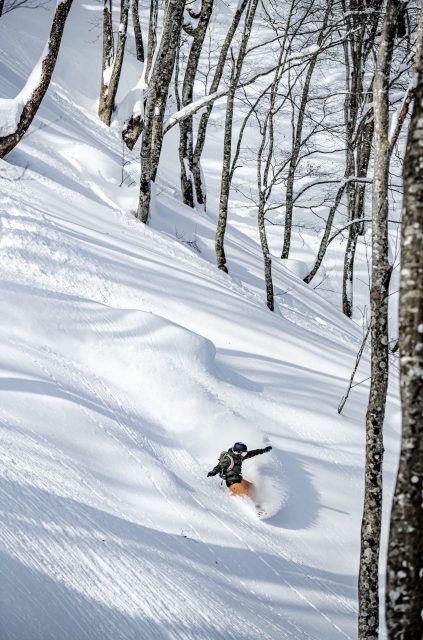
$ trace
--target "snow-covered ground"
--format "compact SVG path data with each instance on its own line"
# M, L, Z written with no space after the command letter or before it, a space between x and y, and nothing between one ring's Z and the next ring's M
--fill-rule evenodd
M356 590L363 486L364 418L368 389L366 383L354 389L341 417L337 413L362 337L362 327L344 318L332 302L301 282L301 263L273 264L278 305L274 315L264 306L262 258L252 226L246 217L230 225L226 247L230 276L216 270L213 257L215 210L203 216L180 205L172 134L163 158L150 229L137 222L131 213L136 207L137 189L129 177L136 164L122 165L122 146L118 134L102 125L95 114L100 77L99 4L73 7L52 85L28 136L0 165L0 266L1 270L0 357L0 637L5 640L259 639L330 640L356 637ZM48 26L47 13L20 10L0 19L0 98L17 96L41 51ZM245 476L256 483L267 515L260 520L250 502L228 495L218 478L206 478L220 451L240 439L253 448L273 444L272 452L245 463ZM394 370L386 428L388 503L397 435L399 409ZM137 62L129 57L129 87L135 76ZM315 249L318 240L309 232L306 243ZM358 375L367 376L367 352ZM212 203L217 174L210 178Z

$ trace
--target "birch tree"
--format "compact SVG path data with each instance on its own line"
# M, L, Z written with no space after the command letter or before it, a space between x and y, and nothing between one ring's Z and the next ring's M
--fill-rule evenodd
M56 7L49 36L45 47L40 59L30 75L25 86L15 99L0 99L0 158L2 158L18 144L30 126L48 89L57 60L61 42L66 22L73 0L59 0Z
M231 155L232 151L232 129L234 109L235 94L238 87L253 23L258 3L258 0L249 0L240 47L236 61L234 62L227 97L224 137L223 157L218 221L215 238L215 250L217 265L219 269L227 273L226 258L224 248L224 239L226 228L228 208L230 184Z
M206 138L206 133L208 124L213 108L213 100L206 107L200 118L196 133L196 137L195 144L193 149L192 158L189 158L190 164L189 168L191 173L195 188L195 198L197 203L205 208L206 206L206 190L202 179L201 160ZM248 4L248 0L241 0L236 9L222 45L211 84L209 90L209 95L215 94L219 87L224 71L229 49L233 40L242 16Z
M401 275L399 317L400 381L402 412L402 437L400 459L391 516L388 552L386 601L386 615L389 640L420 640L423 636L423 407L423 166L422 159L423 137L423 49L422 44L423 20L421 15L417 61L417 85L404 165L404 194L401 251Z
M148 92L144 111L142 140L140 157L141 162L140 188L137 215L144 223L148 223L150 214L151 183L155 181L160 157L163 135L163 124L169 88L173 73L177 47L182 27L185 0L168 0L166 7L161 38L148 86Z
M378 637L379 617L379 584L378 580L382 505L383 428L388 380L389 351L388 346L388 308L389 284L392 267L388 258L388 205L389 149L389 93L390 74L398 14L402 11L402 3L398 0L388 0L381 38L378 50L374 83L375 163L373 186L372 259L370 302L371 308L371 374L370 391L366 417L366 453L364 505L362 522L359 579L359 638L370 640Z
M131 0L131 11L132 21L134 33L136 53L137 60L140 62L144 62L144 48L142 32L140 21L139 12L139 0Z
M198 24L191 32L192 40L184 77L182 88L181 107L184 108L192 102L194 91L194 84L200 59L202 48L213 9L214 0L202 0L201 7L198 17ZM194 187L191 169L193 162L193 119L191 115L180 122L180 132L179 155L181 167L181 189L183 202L189 206L194 207Z
M128 26L129 8L129 0L121 0L120 11L120 20L116 48L114 53L112 23L112 0L104 0L103 17L103 48L102 73L100 94L98 114L100 118L106 125L110 126L112 115L115 108L115 100L121 75L126 43Z
M281 258L285 259L289 257L291 239L294 203L293 199L294 189L294 181L300 157L300 153L303 143L303 133L306 108L309 100L312 78L320 52L320 48L327 34L328 23L333 9L333 4L332 0L328 0L326 6L321 27L318 36L316 44L317 46L316 52L311 56L304 74L304 82L301 95L300 103L297 110L293 101L292 136L292 149L288 167L288 171L286 180L285 214L284 237ZM297 111L296 118L293 111Z

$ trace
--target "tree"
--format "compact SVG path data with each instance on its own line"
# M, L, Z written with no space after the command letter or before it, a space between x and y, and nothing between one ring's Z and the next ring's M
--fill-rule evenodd
M194 16L199 20L197 26L191 30L192 41L185 72L182 90L181 108L185 107L193 101L194 84L204 40L209 22L212 14L214 0L202 0L200 12L198 16ZM192 176L190 169L193 163L193 121L192 117L188 117L180 122L180 136L179 153L181 168L181 187L183 202L192 207L194 206L194 186Z
M150 214L151 182L155 181L160 157L163 135L163 124L168 95L169 86L171 81L175 64L176 52L182 26L185 0L168 0L166 7L161 39L148 85L148 90L143 119L143 131L140 156L141 160L141 170L139 199L137 215L144 223L148 223Z
M131 11L135 42L137 60L144 63L144 47L141 27L139 15L139 0L131 0Z
M215 249L217 265L219 269L227 273L226 258L224 250L224 238L226 229L230 184L232 141L232 129L234 109L235 94L238 87L253 23L258 3L258 0L249 0L244 26L243 33L237 58L234 62L228 90L225 123L223 156L221 186L219 208L219 213L215 239Z
M18 144L30 126L36 114L50 83L57 59L66 22L73 0L58 0L48 40L40 59L30 75L25 86L15 99L2 100L2 108L0 112L5 122L0 121L0 158L2 158Z
M346 24L348 31L348 37L344 44L344 53L346 72L346 85L347 93L344 105L346 141L346 177L366 178L368 169L374 129L373 113L370 107L373 99L372 89L373 83L372 77L365 86L368 59L374 51L374 44L380 17L380 0L370 0L366 4L366 11L360 11L361 5L360 0L349 0L345 5ZM350 181L346 184L348 217L348 221L358 220L357 224L349 225L344 262L342 296L343 313L351 318L353 307L353 276L355 255L358 236L363 227L362 220L364 216L364 200L366 183L362 181Z
M112 114L115 108L115 101L121 74L127 36L129 9L129 0L121 0L120 19L116 49L114 53L112 25L112 0L104 0L103 19L103 49L102 72L101 86L98 112L100 118L106 125L110 126Z
M375 161L373 186L372 261L370 301L371 309L371 374L370 391L366 417L366 449L364 505L362 521L359 579L359 638L369 640L378 638L379 616L379 584L378 580L382 507L383 428L388 380L389 351L388 346L388 315L389 285L392 268L388 258L388 185L390 153L389 148L389 94L390 74L398 16L401 12L403 3L398 0L388 0L381 38L378 50L374 83Z
M401 251L401 279L399 317L400 381L402 409L402 438L400 459L392 508L388 552L386 603L386 615L389 640L420 640L423 636L423 505L422 501L423 491L423 165L422 161L423 129L423 13L420 19L419 45L417 52L417 85L404 165L404 194Z
M322 23L316 43L317 47L316 51L310 58L304 76L305 77L301 95L300 103L297 110L294 100L292 106L293 111L292 126L292 148L286 180L285 216L284 239L281 258L285 259L289 257L291 239L294 201L293 202L294 187L294 181L300 158L300 153L303 143L303 131L306 108L308 104L312 78L318 58L321 52L321 46L327 34L328 24L330 16L333 11L333 4L332 0L328 0ZM294 116L295 109L298 113L296 119Z
M206 133L209 119L213 109L213 101L211 101L202 114L199 122L196 134L196 140L192 156L192 161L190 158L190 171L194 181L195 189L196 202L205 208L206 204L206 193L202 178L201 165L201 160L206 138ZM244 11L249 0L241 0L238 5L224 40L218 59L214 75L209 90L209 95L215 94L219 87L223 74L229 49Z

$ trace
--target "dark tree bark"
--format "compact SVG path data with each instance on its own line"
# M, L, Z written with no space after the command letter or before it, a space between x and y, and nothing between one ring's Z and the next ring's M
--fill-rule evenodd
M156 49L157 43L157 31L158 9L158 0L151 0L150 3L149 26L147 48L146 66L145 73L145 78L146 82L148 82L153 62L154 53Z
M139 15L139 0L131 0L131 11L135 42L137 60L144 63L144 47L141 27Z
M206 205L206 192L202 180L201 163L201 159L204 147L208 122L213 108L213 101L206 108L201 116L197 131L196 142L193 152L192 163L190 167L191 172L194 181L196 198L197 203L205 207ZM209 94L213 94L218 90L223 73L227 56L230 46L248 2L248 0L243 0L239 4L236 10L220 52L214 76L210 87Z
M329 244L332 226L335 214L341 201L343 195L347 184L344 181L340 186L335 197L334 203L329 212L324 231L320 244L316 260L311 270L304 279L305 283L309 284L316 274L320 267Z
M215 249L217 265L219 269L227 273L226 258L224 250L224 238L226 229L230 184L232 140L232 130L235 94L238 87L247 47L258 3L258 0L250 0L247 11L241 43L237 58L233 68L228 90L225 122L224 143L222 172L218 223L215 238Z
M320 52L316 52L310 59L305 76L304 84L295 129L293 133L293 141L291 157L289 164L286 186L286 201L284 234L284 238L281 258L285 259L289 257L292 229L294 181L302 144L303 128L306 109L309 99L312 78ZM329 19L332 9L332 1L328 0L322 24L316 43L319 49L325 37Z
M201 53L207 29L212 13L214 0L202 0L201 10L197 26L193 33L193 38L186 68L182 90L182 96L181 107L185 107L192 102L193 97L194 83L197 71ZM191 169L193 162L193 118L189 117L180 122L180 134L179 155L181 166L181 189L183 202L189 206L194 207L194 187L192 177Z
M65 0L58 3L54 15L51 29L41 65L41 71L39 80L28 100L23 107L20 118L15 130L6 136L0 138L0 158L2 158L14 148L20 141L32 122L36 114L44 96L49 86L58 56L65 25L73 0Z
M115 55L113 55L110 63L110 44L112 24L111 5L111 0L105 0L104 9L104 18L103 22L105 31L103 37L103 69L98 113L100 118L106 125L110 126L112 114L115 108L115 101L121 74L127 36L129 9L129 0L121 0L120 21Z
M383 428L388 380L389 351L388 346L388 308L389 284L392 267L388 259L388 185L390 153L388 136L389 122L389 82L397 19L402 3L398 0L388 0L381 39L378 50L374 85L375 161L373 188L372 257L372 278L370 295L371 313L371 375L370 392L366 416L366 452L364 505L362 522L359 579L359 638L370 640L378 638L379 616L379 583L378 579L382 507Z
M346 136L346 176L367 177L373 134L373 118L363 120L365 124L360 128L360 120L363 116L363 112L372 101L371 87L364 93L363 81L367 60L373 50L380 13L380 0L371 0L366 3L366 11L362 10L362 0L349 0L345 8L347 27L350 33L344 46L347 77L347 95L344 105ZM342 293L342 308L345 315L352 318L353 306L353 279L355 255L358 237L363 229L364 206L365 184L350 182L347 186L348 221L358 220L357 224L349 226L344 263Z
M157 44L158 1L159 0L151 0L150 5L149 26L147 46L147 53L145 65L143 72L143 77L146 85L148 85L155 52ZM127 147L132 151L143 130L144 125L144 121L142 116L138 114L133 114L129 119L125 125L122 132L122 138Z
M0 0L0 17L2 16L4 7L4 0Z
M141 169L139 201L137 215L144 223L148 223L150 214L151 182L155 181L161 150L163 135L163 122L169 87L174 69L176 53L182 27L185 0L168 0L164 20L162 36L148 87L148 93L145 107L141 151Z
M400 378L402 411L402 438L400 460L392 508L388 552L386 603L386 615L389 640L421 640L423 636L423 504L422 500L423 492L423 166L422 159L423 137L423 49L420 41L417 61L418 81L404 164L404 194L401 251L401 273L399 319Z

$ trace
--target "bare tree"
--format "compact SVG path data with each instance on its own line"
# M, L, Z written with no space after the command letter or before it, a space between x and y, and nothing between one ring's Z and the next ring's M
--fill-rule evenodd
M12 11L20 8L31 9L45 8L49 4L51 0L0 0L0 17Z
M347 93L344 104L344 110L346 141L346 177L354 176L365 178L368 170L374 127L373 113L370 107L373 99L372 89L373 78L365 85L368 58L373 52L380 16L380 0L370 0L366 4L366 11L362 11L362 4L360 0L348 0L344 4L348 36L344 44L344 52ZM343 311L348 317L352 317L353 298L353 275L355 255L358 236L364 226L358 222L349 226L344 262L342 299ZM348 214L348 221L356 220L360 221L364 216L365 182L349 181L346 186Z
M201 159L204 147L209 119L213 109L213 101L211 101L202 114L198 126L196 136L196 140L190 165L190 170L194 182L196 199L197 203L205 207L206 205L206 195L205 186L202 180L201 163ZM229 49L237 29L242 16L248 4L248 0L241 0L238 5L226 35L220 52L212 82L209 91L209 95L215 94L219 87L222 78Z
M214 0L202 0L201 7L199 14L194 16L199 20L197 26L189 32L192 37L192 41L184 76L182 91L181 108L185 107L193 101L194 83L196 76L201 53L206 33L212 13ZM192 207L194 206L194 185L190 168L193 163L193 117L188 117L180 122L180 136L179 153L181 168L181 187L183 202Z
M285 259L289 257L291 238L294 201L293 202L294 186L294 181L299 161L300 153L303 143L303 133L305 114L310 92L312 78L318 58L321 52L321 46L327 34L329 19L333 10L333 4L332 0L327 0L326 7L322 23L316 43L317 47L316 51L310 58L304 76L305 77L300 102L298 109L297 118L294 117L295 105L294 101L292 107L293 111L292 126L292 148L291 155L288 167L288 172L286 180L285 215L284 238L281 258ZM310 10L312 7L312 3L310 3Z
M59 0L56 7L48 40L43 53L38 63L32 72L24 88L18 96L10 101L10 110L16 117L12 128L0 127L4 134L0 138L0 158L2 158L18 144L30 126L36 114L50 83L59 52L62 36L66 22L73 0Z
M131 11L135 42L137 60L144 63L144 47L141 27L139 15L139 0L131 0Z
M173 73L177 48L182 27L185 0L168 0L166 8L161 39L148 85L148 93L144 112L142 141L141 148L141 169L139 201L137 215L144 223L148 223L150 214L151 182L155 182L161 151L163 135L163 123L169 88Z
M386 615L389 640L420 640L423 636L423 506L422 502L423 490L423 172L422 156L423 136L423 12L420 18L419 40L416 65L418 78L413 113L409 131L403 174L404 180L404 195L401 252L401 280L399 314L399 336L402 415L402 440L399 466L392 508L388 552L386 603Z
M388 0L381 38L378 50L374 84L375 158L373 189L372 258L370 302L371 306L371 374L370 391L366 417L366 450L364 506L361 530L361 542L359 580L359 637L369 639L378 638L379 614L379 584L378 580L382 505L383 428L388 380L389 353L388 344L388 316L389 284L392 268L388 258L388 184L390 155L389 150L389 91L390 75L397 21L403 5L399 0Z
M122 131L122 138L127 147L132 150L141 135L144 126L143 111L145 107L147 89L157 45L158 12L159 6L158 0L150 0L149 28L148 33L146 60L135 93L140 96L135 102L142 102L142 106L138 105L125 124Z
M112 0L104 0L103 19L103 50L102 73L101 85L98 114L100 118L106 125L110 126L112 114L115 108L115 101L121 74L127 36L129 9L129 0L121 0L120 15L120 20L116 48L114 53L112 26Z
M258 0L249 0L244 26L243 33L237 58L234 62L228 90L225 123L223 157L219 210L219 214L215 240L215 250L218 269L228 272L226 264L226 258L224 250L224 238L226 229L230 184L231 157L232 147L232 130L235 95L238 87L253 23L258 3Z

